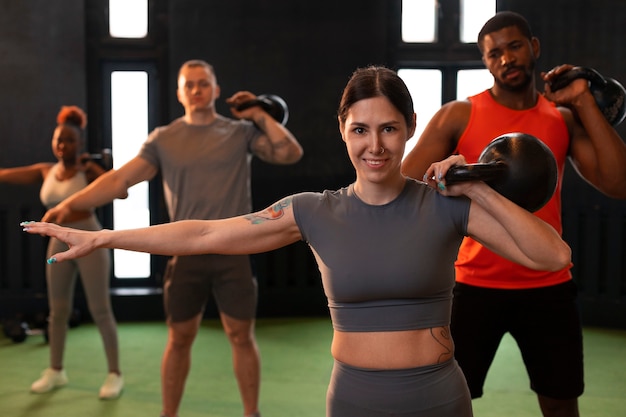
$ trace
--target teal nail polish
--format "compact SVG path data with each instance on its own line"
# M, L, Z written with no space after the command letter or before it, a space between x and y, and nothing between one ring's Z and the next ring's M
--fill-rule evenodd
M48 264L51 264L56 263L56 258L52 257L53 258L49 258L47 261Z
M440 182L437 185L438 189L442 191L444 191L446 187L445 187L444 183Z
M24 221L20 223L20 226L24 226L34 223L34 221Z

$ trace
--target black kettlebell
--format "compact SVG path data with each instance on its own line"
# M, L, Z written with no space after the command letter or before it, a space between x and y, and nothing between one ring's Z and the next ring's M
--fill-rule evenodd
M28 335L29 331L28 324L20 319L16 318L17 319L5 319L3 323L3 327L4 335L9 338L15 343L21 343L25 341Z
M103 168L106 170L109 170L113 168L113 164L112 153L111 149L107 148L103 148L100 152L84 154L81 158L81 162L84 164L90 161L96 162Z
M112 150L108 148L103 148L99 153L93 153L89 154L89 158L94 161L98 161L105 170L109 170L113 168Z
M531 212L535 212L544 206L550 199L554 193L557 185L558 173L556 160L552 152L542 141L532 135L517 132L502 135L492 140L479 156L478 163L454 166L447 171L445 178L446 184L453 184L466 181L482 180L498 192L520 206Z
M599 108L608 122L613 126L616 126L622 122L626 116L626 107L625 102L626 90L617 80L607 77L603 77L597 70L590 68L577 66L555 77L550 83L551 90L556 91L566 86L573 81L580 78L586 79L589 83L589 88Z
M77 308L74 308L69 318L68 323L69 327L72 328L78 327L81 323L82 321L82 315L81 311Z
M282 98L276 95L268 94L258 95L256 99L247 101L235 107L239 111L255 106L259 106L273 118L281 124L286 125L289 115L287 104Z

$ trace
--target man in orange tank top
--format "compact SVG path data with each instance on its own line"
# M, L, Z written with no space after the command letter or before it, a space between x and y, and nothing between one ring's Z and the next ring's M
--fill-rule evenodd
M493 74L494 84L490 89L462 101L453 101L446 104L434 115L416 144L403 162L403 174L421 179L430 164L454 153L464 154L468 163L477 162L479 155L491 140L505 133L522 132L533 135L546 143L554 153L558 168L558 180L556 192L549 202L535 214L562 232L561 215L561 186L565 163L568 158L580 175L603 194L613 198L626 199L626 145L600 112L585 80L578 80L553 93L547 85L544 96L535 87L535 66L540 54L539 40L533 36L529 24L521 15L510 12L500 12L486 22L478 36L478 44L485 67ZM532 389L537 393L540 407L545 417L579 417L578 398L584 391L582 329L576 303L576 289L569 267L557 272L534 271L503 259L467 237L461 246L456 264L456 283L451 326L455 342L456 358L464 372L473 398L482 397L484 381L503 335L510 332L520 348L530 379ZM546 83L572 65L563 65L541 75Z

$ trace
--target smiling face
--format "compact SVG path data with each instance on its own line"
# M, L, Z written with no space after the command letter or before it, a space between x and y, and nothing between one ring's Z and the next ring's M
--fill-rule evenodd
M533 75L538 57L540 52L538 40L534 37L530 39L523 34L517 26L509 26L485 35L482 41L482 48L483 52L482 59L486 67L494 77L495 84L502 89L510 91L518 91L527 88L533 81Z
M406 142L412 136L415 125L407 127L407 121L401 112L385 96L377 96L356 101L349 107L345 121L340 120L340 131L347 148L350 159L356 170L358 186L379 185L396 185L402 178L400 170Z

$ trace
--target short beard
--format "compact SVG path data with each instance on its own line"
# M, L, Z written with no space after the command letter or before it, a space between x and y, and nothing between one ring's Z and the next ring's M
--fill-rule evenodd
M503 90L511 92L518 92L525 91L533 81L533 74L537 63L533 60L529 66L524 71L524 79L522 83L514 85L507 84L503 82L499 79L495 77L494 78L496 85Z

